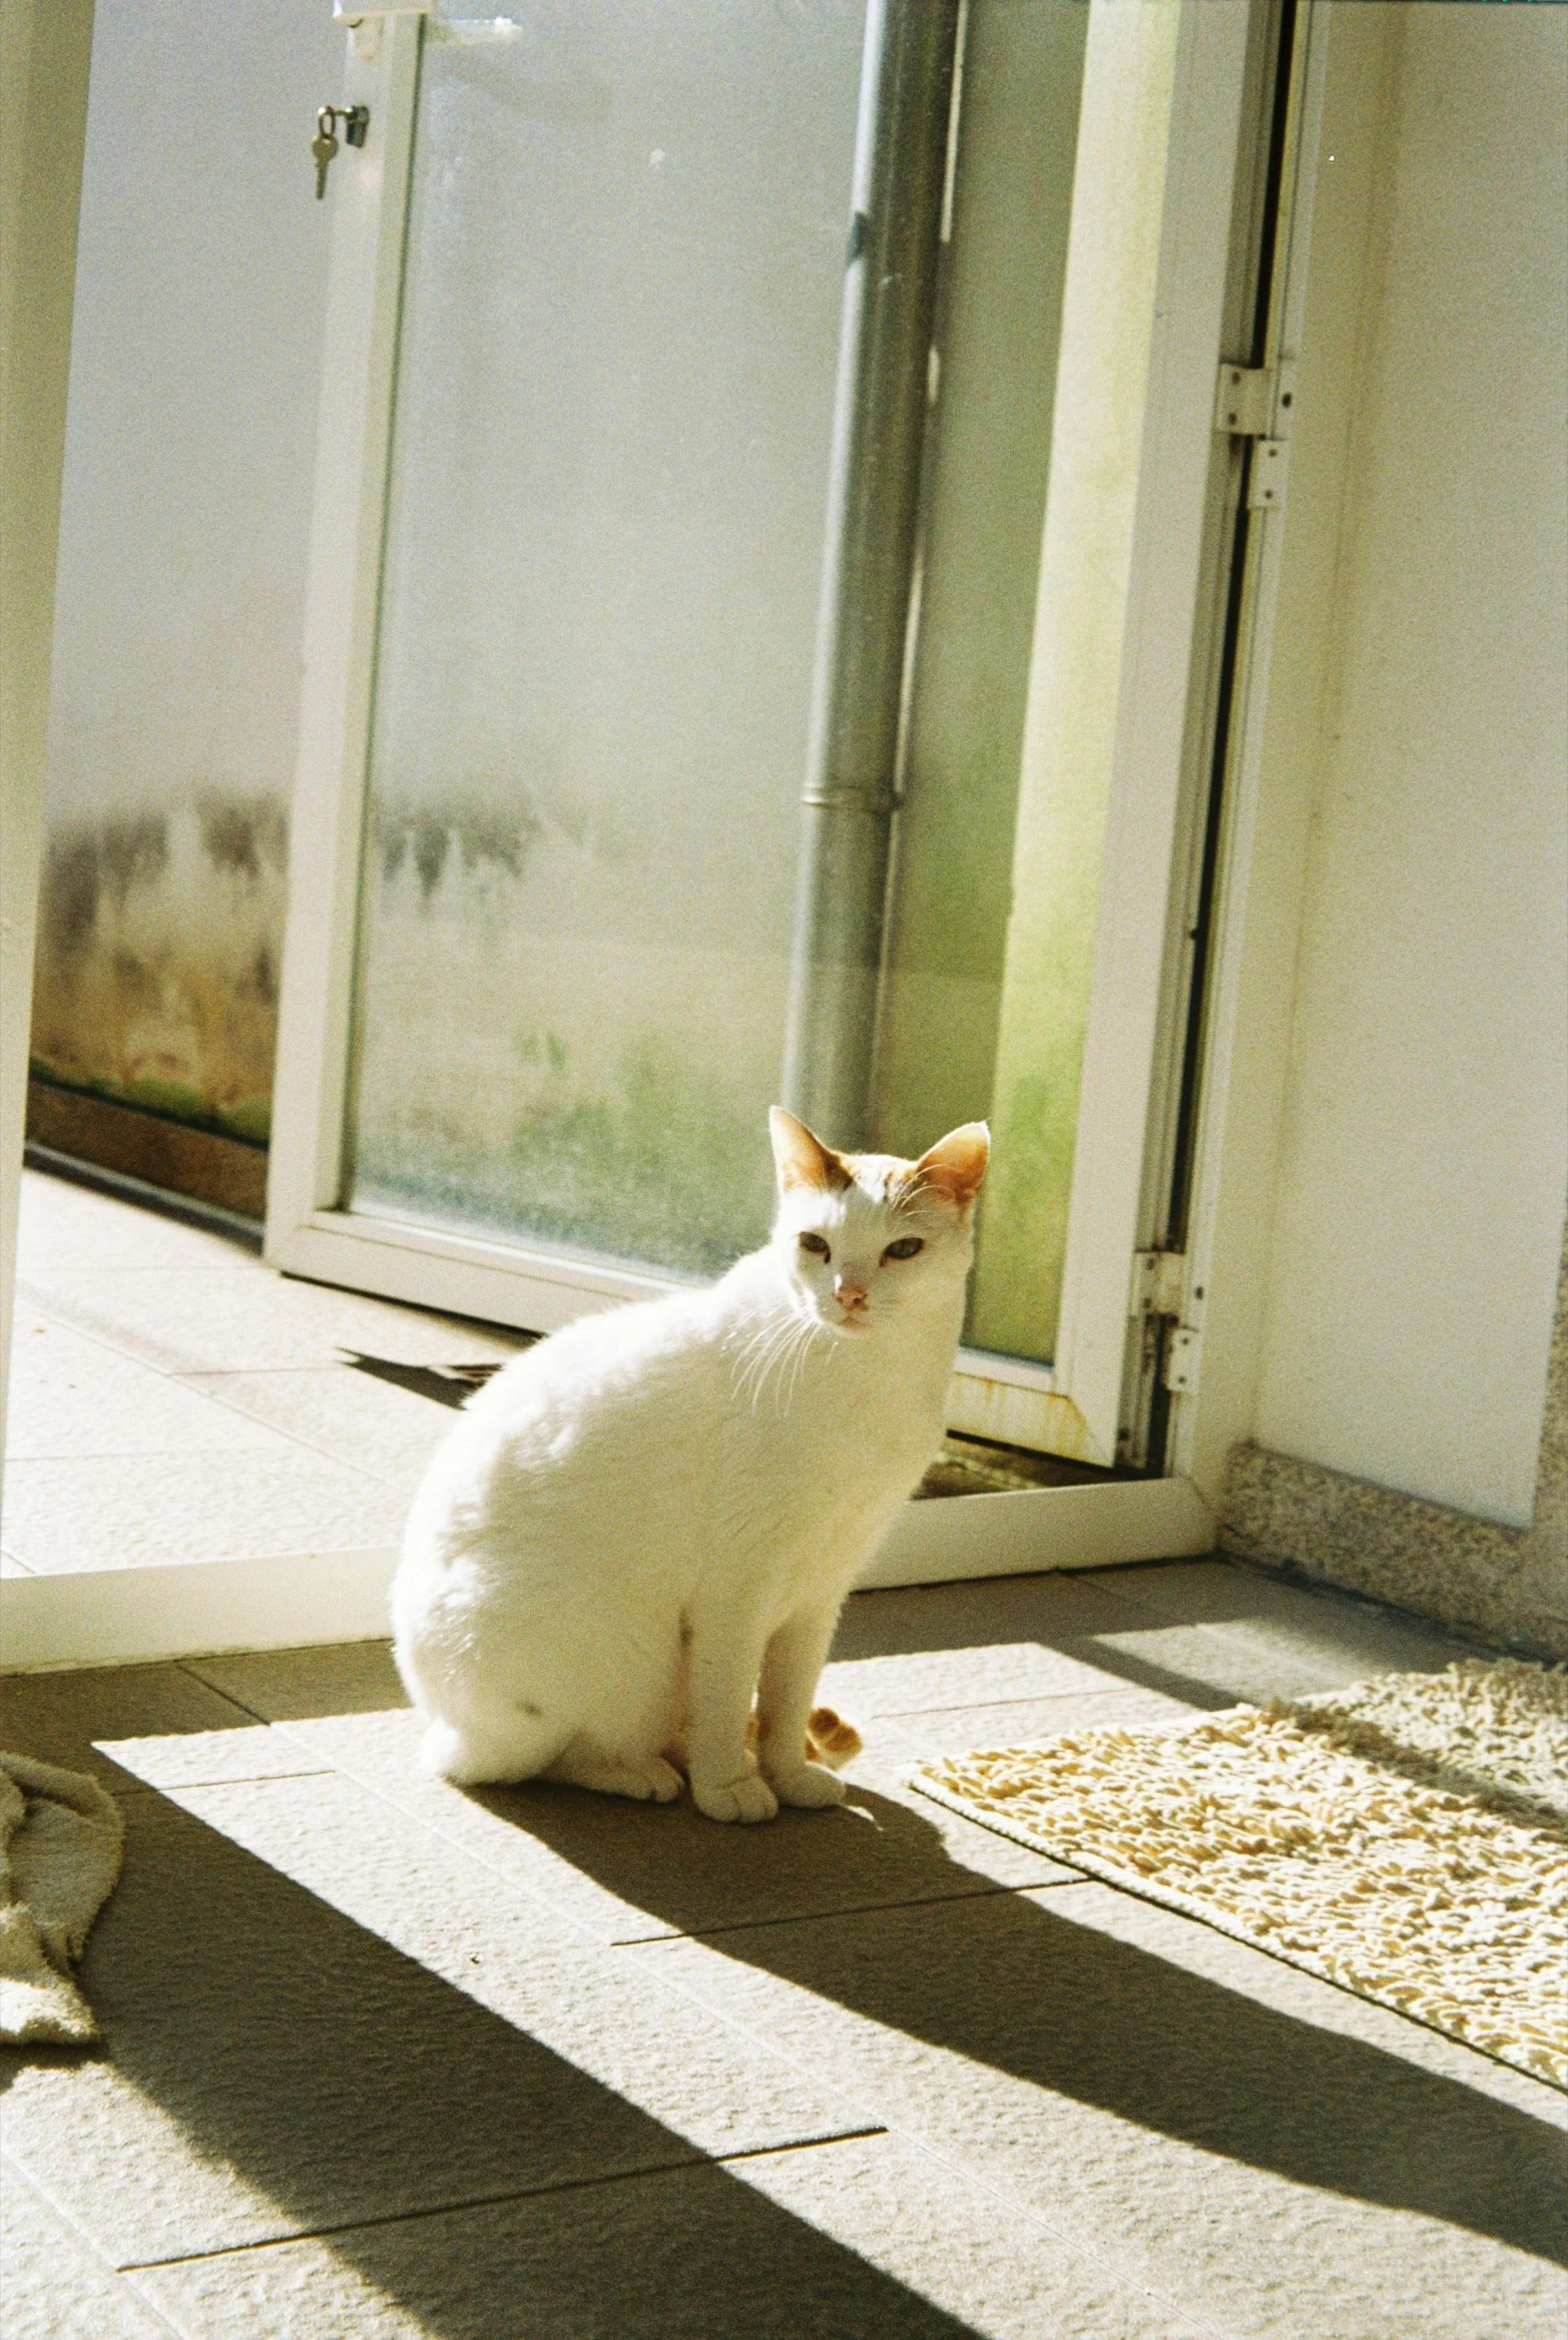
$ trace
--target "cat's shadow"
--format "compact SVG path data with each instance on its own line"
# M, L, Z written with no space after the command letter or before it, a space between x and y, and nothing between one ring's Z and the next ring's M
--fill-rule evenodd
M1092 2106L1145 2130L1314 2188L1432 2217L1565 2264L1568 2242L1558 2189L1562 2138L1549 2122L1374 2045L1274 2007L1110 1930L1146 1906L1086 1881L1037 1884L1051 1869L996 1838L981 1870L954 1853L951 1836L970 1852L979 1833L858 1778L841 1808L740 1829L708 1822L689 1803L657 1808L547 1785L470 1791L490 1812L530 1835L625 1909L601 1908L593 1923L619 1944L696 1935L713 1951L882 2027L1039 2088L1040 2153L1081 2151L1086 2135L1074 2106ZM906 2120L878 2099L877 2043L867 2040L861 2077L813 2025L811 2001L772 1993L759 2009L711 1961L683 1966L680 1979L813 2068L834 2054L835 2076L871 2116ZM939 2070L932 2068L927 2109L952 2150ZM974 2098L982 2162L988 2113L983 2079Z

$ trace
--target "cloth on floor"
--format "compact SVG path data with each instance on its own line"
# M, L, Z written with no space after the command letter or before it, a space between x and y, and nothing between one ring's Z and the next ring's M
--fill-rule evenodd
M1565 2089L1568 2081L1568 1671L1512 1660L1464 1660L1440 1673L1400 1673L1310 1698L1235 1708L1168 1729L1082 1731L1030 1746L966 1752L920 1767L912 1783L935 1801L1066 1863L1181 1912Z
M114 1800L95 1779L17 1755L0 1754L0 2040L13 2044L89 2044L99 2037L97 2024L72 1975L95 1918L119 1876L124 1834L123 1818Z

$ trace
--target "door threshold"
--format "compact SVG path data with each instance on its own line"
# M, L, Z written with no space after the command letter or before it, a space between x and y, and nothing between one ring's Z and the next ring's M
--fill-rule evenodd
M398 1552L390 1545L260 1558L9 1576L0 1581L0 1671L12 1672L160 1661L239 1650L260 1650L382 1638L389 1632L386 1599ZM970 1499L908 1502L860 1579L861 1588L903 1586L999 1575L1080 1569L1200 1555L1215 1548L1216 1517L1190 1480L1166 1478L1030 1487L977 1495Z

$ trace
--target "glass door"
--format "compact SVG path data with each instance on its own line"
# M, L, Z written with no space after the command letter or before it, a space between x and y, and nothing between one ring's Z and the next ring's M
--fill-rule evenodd
M367 142L332 164L333 274L267 1249L284 1269L534 1328L723 1267L766 1233L772 1191L766 1109L783 1095L836 1144L914 1153L959 1120L988 1117L996 1141L952 1426L1111 1463L1129 1385L1129 1304L1162 1039L1175 1029L1170 950L1194 768L1190 683L1214 525L1213 404L1268 10L1156 0L522 0L482 21L443 4L364 17L349 39L346 97L370 108Z
M768 1224L767 1109L778 1093L860 51L860 9L829 0L786 9L701 0L535 0L506 20L428 19L416 112L369 756L343 1200L350 1213L466 1230L641 1274L709 1276L759 1241Z

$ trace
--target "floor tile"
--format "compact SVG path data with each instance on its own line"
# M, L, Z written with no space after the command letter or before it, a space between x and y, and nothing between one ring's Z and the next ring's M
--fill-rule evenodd
M460 1887L437 1861L445 1910L414 1902L405 1915L421 1956L407 1953L172 1800L128 1797L125 1871L89 1942L80 1977L106 2037L102 2057L0 2051L4 2145L110 2262L122 2267L696 2159L721 2138L776 2143L855 2127L817 2083L615 1954L548 1959L528 1947L552 1931L548 1917L500 1903L493 1878ZM188 1793L222 1802L229 1824L272 1798L279 1811L321 1784L303 1781ZM372 1892L374 1860L333 1839L340 1894ZM696 2143L631 2100L636 2091L684 2106L700 2136ZM571 2043L562 2053L525 2029L530 2020ZM462 1988L422 1960L466 1966ZM293 1861L299 1839L271 1848ZM575 2056L606 2063L598 2077Z
M1450 1644L1458 1639L1436 1623L1399 1613L1332 1587L1305 1585L1222 1556L1139 1564L1104 1570L1100 1577L1103 1590L1165 1620L1185 1624L1228 1624L1248 1618L1267 1617L1285 1622L1298 1621L1318 1631L1375 1629L1413 1649L1428 1643Z
M855 1595L846 1606L822 1694L843 1709L901 1714L920 1710L1135 1687L1202 1710L1273 1696L1304 1695L1394 1669L1443 1666L1468 1648L1437 1627L1334 1593L1299 1587L1221 1558Z
M906 1713L883 1719L891 1740L888 1753L896 1747L911 1763L965 1750L1017 1746L1068 1733L1105 1729L1135 1730L1174 1727L1196 1720L1195 1710L1185 1701L1120 1685L1114 1690Z
M856 1592L845 1602L830 1654L835 1662L925 1652L938 1653L1020 1642L1037 1642L1053 1647L1101 1630L1126 1627L1129 1604L1137 1605L1131 1592L1111 1593L1102 1581L1102 1571L1049 1571L1035 1574ZM1163 1613L1146 1605L1145 1621L1158 1622Z
M1311 1612L1295 1615L1254 1615L1223 1623L1145 1625L1097 1634L1089 1646L1108 1665L1120 1664L1129 1676L1197 1703L1259 1703L1271 1698L1303 1697L1396 1670L1440 1670L1464 1649L1433 1636L1412 1635L1374 1615Z
M208 1396L60 1323L34 1308L17 1315L5 1433L7 1462L111 1456L201 1455L255 1450L290 1455L295 1445L261 1419L214 1404Z
M0 1676L0 1743L11 1751L100 1777L111 1787L143 1784L93 1742L192 1738L202 1744L205 1762L217 1763L216 1739L232 1735L254 1752L258 1735L254 1716L175 1664L153 1664ZM290 1755L295 1762L312 1761L295 1743L288 1742Z
M120 1269L95 1278L88 1289L69 1293L26 1290L26 1296L72 1325L167 1373L184 1375L327 1367L340 1363L343 1349L417 1363L504 1361L522 1345L519 1339L493 1329L276 1275L269 1269L246 1265L214 1268Z
M1392 1663L1381 1617L1205 1563L1183 1584L1113 1588L1084 1575L855 1597L839 1642L843 1705L866 1730L847 1809L745 1831L558 1788L465 1795L418 1774L414 1725L383 1642L15 1679L3 1691L43 1752L118 1780L132 1834L125 1874L91 1941L83 1979L108 2034L105 2056L0 2056L0 2127L51 2197L187 2338L513 2335L520 2300L540 2335L714 2334L816 2331L1245 2340L1557 2340L1568 2295L1547 2252L1565 2106L1550 2090L1184 1919L1089 1882L917 1797L905 1776L923 1751L1222 1704L1237 1666ZM966 1689L1064 1660L1091 1672L1091 1689L872 1713L950 1654ZM1145 1634L1202 1637L1154 1662Z
M151 1792L271 1779L308 1777L329 1771L331 1767L286 1733L262 1724L243 1728L101 1738L95 1743L102 1757L117 1766L127 1782L135 1781Z
M847 1604L819 1694L857 1722L866 1713L898 1718L924 1711L1142 1690L1195 1710L1211 1710L1244 1700L1331 1687L1407 1663L1445 1664L1456 1651L1440 1634L1406 1630L1355 1603L1319 1604L1289 1586L1266 1584L1259 1594L1248 1571L1222 1563L1197 1563L1202 1574L1178 1590L1156 1605L1127 1582L1114 1589L1101 1576L1152 1584L1161 1570L1087 1571L854 1595ZM1183 1602L1215 1622L1188 1621Z
M865 2340L964 2340L973 2330L778 2206L736 2171L710 2166L470 2209L247 2253L244 2258L159 2269L142 2279L194 2340L249 2340L256 2332L286 2333L294 2340L507 2340L525 2333L534 2340L798 2340L819 2327Z
M719 1828L689 1806L645 1807L539 1782L512 1789L462 1791L426 1777L417 1764L417 1729L385 1642L189 1660L202 1677L264 1718L287 1725L304 1746L564 1910L598 1937L611 1943L730 1922L744 1924L819 1911L1043 1883L1074 1873L922 1799L906 1786L911 1757L903 1733L866 1718L866 1751L845 1773L855 1789L848 1809L826 1813L784 1813L764 1830Z
M1017 2198L1129 2283L1175 2302L1205 2328L1275 2340L1331 2332L1348 2340L1475 2340L1478 2334L1557 2340L1568 2299L1559 2269L1561 2140L1551 2092L1507 2073L1499 2088L1483 2060L1207 1930L1094 1884L640 1947L622 1955L674 1973L698 1996L819 2069L896 2134L924 2141L975 2181ZM1324 2270L1332 2269L1332 2318L1324 2320Z
M239 1422L248 1419L378 1476L406 1483L417 1476L453 1424L454 1412L430 1400L340 1365L330 1368L184 1376L180 1385L233 1412Z
M150 2308L127 2279L114 2271L54 2209L15 2163L7 2161L0 2172L0 2299L3 2303L5 2340L169 2340L170 2324Z
M724 1827L706 1819L685 1798L671 1806L646 1805L537 1781L516 1787L460 1790L426 1777L416 1763L418 1725L411 1713L397 1712L298 1719L281 1725L306 1748L608 1944L809 1914L1047 1883L1076 1873L920 1798L905 1784L909 1761L899 1748L883 1760L872 1745L850 1770L851 1791L846 1805L824 1812L785 1811L766 1827Z
M1196 2326L1156 2304L1121 2293L1106 2269L1091 2269L1066 2246L909 2150L880 2137L654 2175L271 2248L233 2259L159 2269L142 2280L196 2340L249 2340L257 2332L289 2334L289 2340L496 2340L526 2333L530 2340L802 2340L808 2335L883 2340L1196 2340Z
M829 1661L820 1676L817 1697L859 1725L865 1717L890 1716L976 1704L1117 1691L1123 1684L1115 1672L1032 1639L983 1646Z
M266 1276L253 1250L230 1235L209 1230L49 1174L24 1170L21 1185L17 1254L18 1274L32 1282L65 1288L89 1289L97 1277L126 1268L155 1269L231 1268L248 1266Z
M966 2329L1002 2340L1161 2340L1196 2339L1201 2329L1171 2305L1122 2287L1115 2263L1081 2253L1059 2228L1033 2218L1015 2202L967 2182L951 2161L887 2134L750 2160L738 2173L775 2202L962 2320Z
M608 2084L699 2147L718 2156L833 2134L851 2125L843 2104L741 2035L715 2024L680 1996L649 1988L646 1973L592 1944L550 1904L516 1889L443 1837L417 1827L355 1782L335 1776L177 1790L176 1801L221 1834L572 2063Z
M277 1451L11 1462L6 1473L7 1532L19 1557L35 1572L49 1573L396 1546L408 1509L406 1493L334 1460L280 1442Z
M1155 1628L1160 1616L1104 1592L1091 1574L1054 1573L854 1594L845 1605L818 1695L852 1720L1026 1699L1113 1692L1125 1686L1116 1662L1101 1663L1095 1637L1103 1630L1120 1631L1138 1621Z
M1333 1586L1300 1584L1263 1568L1217 1555L1206 1559L1139 1564L1105 1571L1104 1590L1142 1610L1144 1621L1226 1629L1255 1620L1295 1629L1311 1642L1340 1637L1348 1647L1375 1653L1385 1670L1444 1664L1469 1652L1475 1645L1431 1619L1404 1613Z
M409 1705L392 1658L389 1639L281 1650L233 1653L185 1660L190 1672L270 1722L376 1713Z

